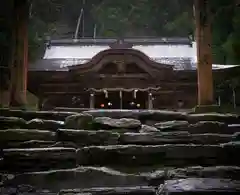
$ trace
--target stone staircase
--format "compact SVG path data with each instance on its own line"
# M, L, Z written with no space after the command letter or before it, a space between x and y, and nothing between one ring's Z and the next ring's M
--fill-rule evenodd
M0 195L119 195L128 194L126 195L185 194L240 194L240 160L238 156L240 152L240 117L236 115L215 113L191 114L170 111L124 110L92 110L79 112L49 111L37 111L39 112L0 109Z

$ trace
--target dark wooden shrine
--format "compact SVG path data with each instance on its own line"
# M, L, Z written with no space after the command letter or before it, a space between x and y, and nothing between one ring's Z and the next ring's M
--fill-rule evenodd
M191 107L195 105L197 101L197 76L195 71L185 71L180 73L173 70L173 66L161 64L152 61L149 57L138 51L133 49L116 49L110 49L99 53L88 62L84 64L69 67L69 71L34 71L29 73L29 90L42 99L41 103L47 101L50 106L91 107L98 107L105 104L114 102L113 108L130 108L131 103L140 104L139 108L157 108L178 107L180 101L183 107ZM78 105L73 103L75 98L79 99Z
M50 109L54 107L96 108L123 109L152 109L171 108L193 108L197 103L197 72L187 60L184 64L164 64L154 60L139 50L133 48L132 42L136 43L136 39L128 39L121 41L117 40L107 44L108 48L96 53L92 58L84 61L77 59L66 58L60 59L44 59L35 64L31 65L29 73L28 89L40 99L39 106L45 109ZM81 51L90 52L101 45L110 41L107 39L91 39L86 40L77 40L81 43L78 43L73 40L68 40L52 41L51 45L47 45L46 51L51 55L54 53L60 53L60 56L74 56L73 53L77 53L77 57L82 56ZM158 41L157 45L163 46L165 50L171 45L180 47L180 51L185 48L192 50L190 42L179 42L179 39L175 39L168 42L165 40L164 42ZM221 69L213 71L215 79L221 78L232 69ZM138 44L142 45L145 44L150 49L153 39L140 39ZM84 50L71 50L79 48ZM74 60L78 60L76 63L72 64ZM65 53L61 53L61 47ZM180 65L184 67L180 71ZM179 63L177 59L175 63ZM156 52L155 49L151 52Z
M192 107L197 104L201 106L214 104L213 87L213 77L215 77L212 71L210 17L210 10L208 4L208 0L195 0L196 36L197 46L198 70L174 71L172 67L159 63L153 61L147 56L142 53L132 49L119 48L117 44L110 49L99 53L88 62L80 65L69 67L67 71L40 70L36 71L30 71L28 77L28 89L39 97L40 103L40 107L45 106L69 106L92 107L90 108L111 106L118 108L129 108L129 104L138 108L147 108L188 107ZM21 105L26 103L27 59L27 28L28 4L28 0L12 0L14 3L14 16L12 52L13 56L10 65L11 69L10 94L10 106ZM204 14L204 18L200 16Z

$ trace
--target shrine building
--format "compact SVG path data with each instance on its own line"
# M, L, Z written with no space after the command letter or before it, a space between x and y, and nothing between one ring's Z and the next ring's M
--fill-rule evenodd
M196 43L187 38L136 38L114 39L103 38L91 39L84 38L76 40L51 40L46 45L46 50L43 59L40 60L30 65L29 70L28 89L39 98L39 106L44 109L51 109L55 107L61 107L115 109L149 109L192 108L197 104L197 58ZM235 66L213 65L213 74L214 78L227 74L227 70L235 69Z

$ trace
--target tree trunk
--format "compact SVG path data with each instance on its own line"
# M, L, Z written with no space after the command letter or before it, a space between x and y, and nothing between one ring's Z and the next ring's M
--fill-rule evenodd
M26 0L13 0L13 14L12 37L12 60L11 69L10 92L10 107L21 107L25 106L26 102L27 81L28 61L28 37L27 33L28 29L27 30L28 14L28 1Z
M212 43L211 36L211 17L209 4L209 0L195 0L195 5L194 3L195 10L196 32L197 51L197 55L198 63L197 61L198 81L198 102L199 106L209 105L213 104L213 89L212 66L212 51L211 47Z

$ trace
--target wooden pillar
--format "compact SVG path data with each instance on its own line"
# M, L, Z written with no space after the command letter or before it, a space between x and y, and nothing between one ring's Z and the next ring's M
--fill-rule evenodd
M195 0L195 11L196 31L197 53L197 60L198 82L198 106L212 105L213 103L213 89L212 66L212 51L211 47L212 43L211 34L211 17L209 4L209 0Z
M12 30L13 28L12 37L12 56L11 69L10 92L10 107L23 107L26 103L27 81L28 61L28 31L27 27L29 11L28 10L28 0L13 0L13 25Z

